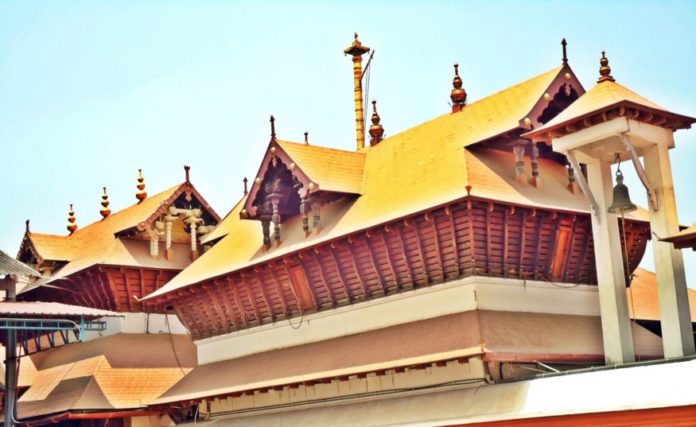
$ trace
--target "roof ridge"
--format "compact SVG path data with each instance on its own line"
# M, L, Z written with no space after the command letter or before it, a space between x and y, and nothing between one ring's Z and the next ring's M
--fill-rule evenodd
M289 140L276 139L277 144L289 144L296 145L301 147L305 147L308 149L316 149L336 151L342 153L354 154L363 155L366 153L365 152L359 151L349 150L338 148L319 145L314 145L302 142L289 141Z

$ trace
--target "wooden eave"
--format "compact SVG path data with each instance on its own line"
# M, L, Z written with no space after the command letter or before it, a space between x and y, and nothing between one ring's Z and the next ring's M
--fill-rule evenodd
M588 284L595 283L589 214L511 205L490 200L469 196L454 202L410 215L394 221L337 238L193 284L154 298L152 302L158 305L173 304L194 337L201 338L218 335L290 317L295 313L319 311L474 275ZM626 220L630 269L638 266L649 237L648 225L645 221ZM312 297L310 308L305 308L289 272L294 268L301 268ZM566 246L556 249L559 228L564 229L568 239ZM552 271L560 271L560 276L551 278Z
M558 138L601 123L621 117L669 129L673 131L679 129L689 129L696 119L688 116L678 114L644 105L628 100L622 100L603 108L575 117L570 120L547 127L543 127L523 134L524 137L530 138L534 141L550 143L552 138Z

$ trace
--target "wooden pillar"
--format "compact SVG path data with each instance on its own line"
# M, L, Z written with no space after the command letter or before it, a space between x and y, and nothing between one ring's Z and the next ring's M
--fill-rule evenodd
M592 227L600 306L605 359L608 364L626 363L635 361L633 342L627 302L626 287L618 222L617 216L607 211L612 202L613 190L611 167L609 162L593 159L587 165L589 189L596 199L597 211L592 213Z
M660 309L660 316L664 353L664 358L671 358L691 355L695 353L683 259L681 251L674 248L672 243L652 238ZM679 231L670 160L668 152L669 141L664 140L643 149L645 172L656 193L658 211L650 203L650 221L651 231L661 238L673 235Z

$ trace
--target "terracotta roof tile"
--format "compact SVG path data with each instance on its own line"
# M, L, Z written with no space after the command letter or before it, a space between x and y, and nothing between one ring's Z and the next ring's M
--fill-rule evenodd
M655 273L649 271L639 267L634 272L633 279L630 286L626 289L629 308L629 314L631 318L638 320L660 321L660 313L659 300L657 290L657 278ZM696 323L696 290L689 288L687 290L690 308L692 323Z

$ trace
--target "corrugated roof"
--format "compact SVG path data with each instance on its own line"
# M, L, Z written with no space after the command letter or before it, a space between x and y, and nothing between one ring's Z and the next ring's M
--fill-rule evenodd
M532 359L552 360L570 356L582 361L591 358L604 361L600 317L589 316L483 311L469 311L299 346L266 352L199 366L159 398L153 404L175 402L270 387L376 371L484 354L504 359L507 355L514 360L524 360L525 353ZM662 353L661 339L638 325L633 325L636 354L645 357L659 357Z
M0 275L6 275L29 276L39 277L42 275L30 267L19 261L10 256L4 252L0 250Z
M0 302L0 316L21 316L32 317L36 316L47 317L61 316L66 317L80 316L91 317L117 317L122 315L118 313L105 310L101 310L85 307L54 302L42 302L24 301L8 302Z
M89 410L103 411L142 408L177 382L196 365L195 347L188 336L151 335L141 334L119 334L89 342L66 345L30 356L38 370L29 389L20 398L17 405L18 417L23 418L37 417L66 411ZM176 357L172 349L176 348Z

